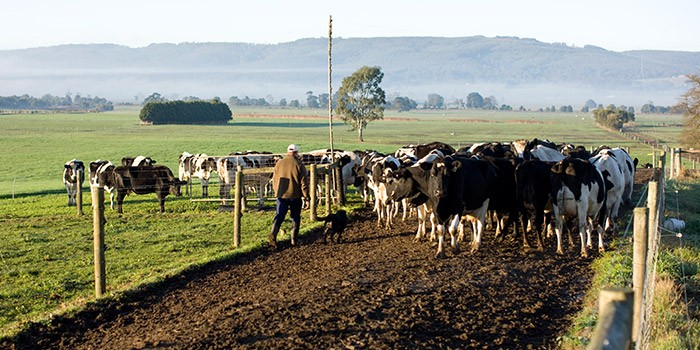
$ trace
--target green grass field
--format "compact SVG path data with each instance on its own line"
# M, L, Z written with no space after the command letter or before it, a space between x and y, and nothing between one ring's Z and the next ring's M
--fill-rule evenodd
M225 126L139 125L138 108L130 107L107 113L0 115L0 165L0 315L0 336L12 335L31 321L46 319L55 314L75 309L94 299L91 200L86 184L84 188L84 216L77 216L75 208L66 206L67 198L62 181L63 163L74 158L88 162L98 159L108 159L117 164L123 156L147 155L177 172L177 157L184 151L220 156L237 151L254 150L282 153L288 143L299 143L302 152L329 147L328 112L319 110L269 109L234 110L234 120ZM272 212L249 210L242 217L242 247L233 251L233 215L218 212L218 203L190 202L188 198L167 197L165 214L159 214L155 195L126 197L123 217L108 209L106 213L106 237L107 297L117 297L121 292L175 275L184 269L259 247L266 236L272 219ZM569 142L589 148L603 144L626 147L643 163L651 160L651 148L635 144L619 135L595 127L591 116L579 114L460 111L414 111L407 113L386 112L385 120L372 122L364 132L365 143L357 142L357 134L337 119L333 124L335 149L393 151L406 144L442 141L457 147L484 141L510 141L522 138L547 138L558 143ZM660 131L672 145L678 132ZM316 225L303 219L302 234ZM210 193L218 193L215 184Z

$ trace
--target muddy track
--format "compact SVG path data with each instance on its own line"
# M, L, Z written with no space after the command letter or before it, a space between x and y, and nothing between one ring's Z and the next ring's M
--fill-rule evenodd
M51 325L35 325L12 344L0 344L0 348L35 349L140 349L144 348L209 349L247 348L286 349L323 348L327 349L362 348L380 349L447 348L511 349L526 348L556 348L557 340L581 306L583 296L590 283L590 259L582 259L571 248L564 257L555 255L551 239L545 252L524 251L515 239L497 242L491 233L487 233L480 251L455 254L448 250L447 259L434 259L435 247L428 242L413 243L414 224L398 222L392 230L378 228L372 211L362 210L354 214L343 243L323 244L319 231L305 235L303 246L293 248L283 244L278 251L261 250L224 263L217 263L184 273L156 286L132 293L122 300L90 306L75 316L55 318Z

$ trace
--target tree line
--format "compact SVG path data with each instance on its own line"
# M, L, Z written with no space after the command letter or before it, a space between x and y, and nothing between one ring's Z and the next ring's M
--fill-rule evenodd
M100 97L92 97L88 94L85 98L79 94L71 97L70 93L63 97L46 94L40 98L38 98L25 94L21 96L0 96L0 109L25 110L56 110L79 111L109 111L113 110L113 106L112 102Z

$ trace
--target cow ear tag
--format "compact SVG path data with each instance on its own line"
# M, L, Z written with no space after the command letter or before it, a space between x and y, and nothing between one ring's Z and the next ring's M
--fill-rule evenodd
M452 171L455 172L460 169L462 165L460 161L457 160L453 162Z

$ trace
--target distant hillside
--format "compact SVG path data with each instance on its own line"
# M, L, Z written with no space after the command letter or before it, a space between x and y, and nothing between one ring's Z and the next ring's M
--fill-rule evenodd
M651 50L616 52L593 46L576 47L511 37L490 38L475 36L458 38L417 37L348 39L336 38L333 42L333 87L336 92L343 79L363 65L380 66L385 74L383 86L389 96L399 95L422 101L431 93L437 93L448 99L465 98L471 92L478 92L484 96L495 96L498 102L519 106L582 105L589 97L602 104L640 105L652 100L656 105L671 105L684 91L684 75L700 72L700 52L679 52ZM103 97L116 102L138 102L155 91L168 98L191 96L203 98L218 96L225 101L232 96L267 97L305 100L307 90L317 94L327 92L327 38L313 38L272 45L237 43L203 43L153 44L141 49L109 44L72 45L0 51L0 96L28 94L38 96L45 94L62 95L68 92Z

